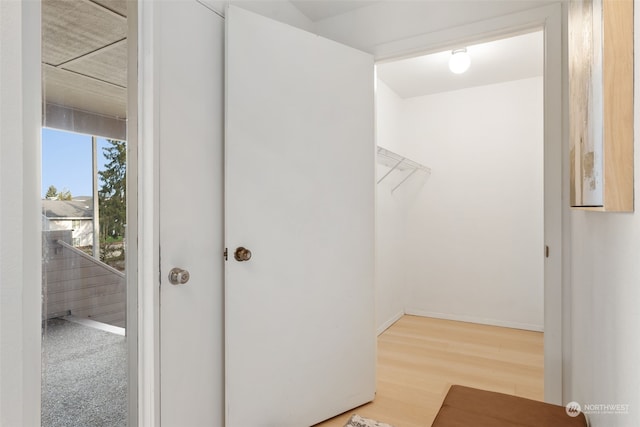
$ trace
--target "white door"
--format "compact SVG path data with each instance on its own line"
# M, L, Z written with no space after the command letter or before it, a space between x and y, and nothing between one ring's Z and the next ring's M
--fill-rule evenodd
M374 163L373 59L370 55L231 6L226 17L227 30L226 45L225 233L229 256L226 266L225 302L226 370L226 427L264 426L291 427L308 426L372 400L375 392L374 260ZM249 261L237 261L233 254L239 246L252 252Z
M159 170L160 294L160 422L163 427L187 427L221 426L223 422L223 317L223 208L223 93L224 19L194 0L175 2L156 2L155 7L155 24L159 28L156 43L157 76L154 83L158 88L157 101ZM174 268L182 268L190 273L189 281L181 286L169 283L169 271Z

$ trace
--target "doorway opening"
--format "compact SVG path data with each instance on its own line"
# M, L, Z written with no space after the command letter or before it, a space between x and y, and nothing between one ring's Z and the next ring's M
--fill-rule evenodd
M535 331L540 334L538 351L539 380L524 396L544 400L543 348L545 273L544 255L545 235L544 184L545 177L544 29L535 29L480 43L472 43L435 53L379 63L376 67L377 142L379 147L398 154L400 158L428 167L430 173L403 171L378 156L377 221L377 326L379 334L405 314ZM453 53L464 48L471 59L469 69L461 74L453 73L448 66ZM396 181L380 178L396 173Z
M135 371L136 311L131 299L136 294L129 258L135 255L135 243L131 249L127 242L131 238L128 217L134 218L128 203L132 195L127 191L129 138L127 128L128 108L128 2L109 0L47 0L42 2L42 83L43 91L42 144L42 312L42 426L135 425Z

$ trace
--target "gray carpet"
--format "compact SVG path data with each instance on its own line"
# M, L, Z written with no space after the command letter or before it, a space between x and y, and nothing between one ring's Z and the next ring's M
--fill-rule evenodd
M125 337L60 319L46 321L43 340L42 419L42 427L91 427L98 426L111 427L126 426L127 412L127 376L126 341Z

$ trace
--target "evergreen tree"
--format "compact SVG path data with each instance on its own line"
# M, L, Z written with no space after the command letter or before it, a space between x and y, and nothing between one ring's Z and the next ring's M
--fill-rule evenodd
M57 197L58 200L68 201L72 200L72 195L69 189L63 189L62 191L58 192Z
M126 141L108 140L109 146L103 148L103 152L106 159L105 170L98 172L101 183L101 187L99 191L100 229L100 240L105 241L108 239L115 240L119 240L124 238L126 218Z
M57 189L54 185L50 185L47 190L46 195L45 197L48 199L53 199L57 198L58 193Z
M62 200L67 201L72 200L72 195L69 189L63 189L62 191L58 192L57 188L53 185L50 185L47 191L45 196L47 199L54 200Z

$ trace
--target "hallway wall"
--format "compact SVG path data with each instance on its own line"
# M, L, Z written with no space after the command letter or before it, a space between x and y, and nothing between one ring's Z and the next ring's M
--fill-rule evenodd
M631 427L640 425L640 372L637 365L640 358L640 340L637 335L640 322L640 267L637 260L640 249L640 215L637 210L640 197L640 111L640 58L636 53L635 58L634 114L635 200L635 213L606 213L571 210L571 228L572 252L570 269L571 279L566 306L571 315L570 334L565 338L571 349L571 358L569 362L571 380L566 386L566 398L582 404L612 404L627 405L627 409L615 414L598 411L589 415L593 427ZM640 8L636 2L634 10L635 46L640 46Z

